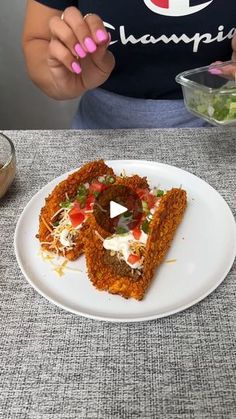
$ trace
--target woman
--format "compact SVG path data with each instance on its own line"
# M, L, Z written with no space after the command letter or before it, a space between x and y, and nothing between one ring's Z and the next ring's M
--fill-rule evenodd
M101 128L170 127L202 126L205 122L193 116L185 110L180 87L175 81L175 76L180 72L191 68L203 66L217 60L225 61L231 58L232 50L236 50L235 28L236 8L236 0L228 0L226 7L225 2L216 0L121 0L117 1L105 0L28 0L23 35L23 46L29 73L33 81L49 96L59 100L82 97L73 124L73 128Z

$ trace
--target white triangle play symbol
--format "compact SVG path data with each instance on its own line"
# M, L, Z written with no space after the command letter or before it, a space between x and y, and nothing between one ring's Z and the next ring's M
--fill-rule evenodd
M124 213L128 210L127 208L113 201L110 201L110 218L113 218Z

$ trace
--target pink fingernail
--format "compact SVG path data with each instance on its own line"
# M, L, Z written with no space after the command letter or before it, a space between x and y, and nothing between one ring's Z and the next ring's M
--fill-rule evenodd
M221 70L217 68L211 68L210 67L209 72L214 75L219 75L223 74L222 70Z
M73 70L76 74L80 74L82 70L80 66L77 62L73 62L72 64L72 68Z
M93 40L89 37L87 37L86 39L85 37L84 44L87 50L91 53L95 52L97 48L96 45Z
M75 46L75 48L74 48L77 55L81 58L87 57L86 56L87 54L86 53L83 49L79 43L78 42Z
M108 34L103 30L100 29L96 31L96 37L98 41L98 42L102 42L107 41L108 37Z

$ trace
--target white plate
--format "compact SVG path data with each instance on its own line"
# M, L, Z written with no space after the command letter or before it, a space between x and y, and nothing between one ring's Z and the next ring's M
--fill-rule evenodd
M68 173L61 176L51 182L39 191L30 201L19 218L15 233L15 250L18 263L24 275L31 285L42 295L50 301L70 312L95 319L110 321L125 322L150 320L170 315L181 311L195 304L210 294L224 279L232 266L236 252L236 227L233 216L227 204L217 191L201 179L189 173L178 168L154 162L128 160L126 161L108 161L107 164L111 166L117 174L124 170L128 175L136 173L142 176L147 176L151 186L159 186L165 189L182 186L188 193L188 206L183 221L179 227L166 260L177 259L172 263L164 262L157 271L152 283L143 301L126 300L121 297L98 291L94 288L87 277L84 255L77 261L69 263L71 267L81 270L81 272L66 271L64 277L58 277L49 262L45 262L39 255L39 243L35 236L37 232L39 212L44 203L44 199L60 181L67 177Z

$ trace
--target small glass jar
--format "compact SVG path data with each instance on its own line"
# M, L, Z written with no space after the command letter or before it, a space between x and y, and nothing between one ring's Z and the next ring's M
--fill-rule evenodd
M0 198L3 197L12 183L14 179L16 171L16 158L14 145L10 139L4 134L0 132Z

